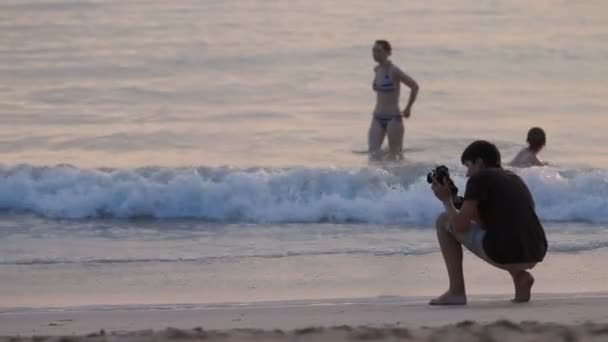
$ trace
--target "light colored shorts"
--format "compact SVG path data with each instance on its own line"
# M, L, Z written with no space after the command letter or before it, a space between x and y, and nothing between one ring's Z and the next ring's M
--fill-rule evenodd
M464 246L470 251L477 256L490 264L502 269L510 270L527 269L532 269L537 263L526 263L504 264L500 264L495 262L488 257L483 247L483 243L486 232L480 224L471 222L468 231L463 233L455 233L451 224L446 224L445 229L452 235Z

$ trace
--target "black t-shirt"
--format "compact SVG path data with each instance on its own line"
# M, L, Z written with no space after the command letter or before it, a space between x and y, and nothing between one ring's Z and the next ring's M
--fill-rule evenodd
M529 190L521 178L513 172L499 168L490 168L482 170L470 177L466 185L465 200L478 200L478 210L481 223L486 232L483 244L485 252L491 260L503 264L516 263L539 262L544 258L547 248L547 243L544 230L535 212L533 199Z

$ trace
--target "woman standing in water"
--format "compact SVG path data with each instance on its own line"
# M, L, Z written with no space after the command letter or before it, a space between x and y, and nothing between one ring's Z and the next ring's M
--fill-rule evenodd
M374 67L375 77L373 83L373 89L377 95L376 105L374 111L368 135L368 149L371 159L380 159L379 152L385 136L388 136L389 156L392 160L401 157L404 132L403 118L409 118L411 114L411 108L416 99L418 93L419 87L416 81L411 77L402 71L389 60L392 48L389 42L385 40L377 40L373 47L373 58L379 64ZM400 86L401 82L411 89L408 102L402 113L399 108Z

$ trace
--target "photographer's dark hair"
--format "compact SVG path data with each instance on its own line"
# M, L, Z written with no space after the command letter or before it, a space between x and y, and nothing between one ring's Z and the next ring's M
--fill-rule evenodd
M545 146L546 142L546 135L543 129L539 127L532 127L528 132L527 137L527 141L529 144L530 149L534 151L538 151L543 147Z
M501 168L501 156L497 146L487 141L481 140L477 140L470 144L463 152L461 158L461 163L465 164L466 161L475 162L479 158L484 162L485 167L490 167Z
M376 39L375 44L379 45L390 55L392 51L392 48L390 44L387 40L377 40Z

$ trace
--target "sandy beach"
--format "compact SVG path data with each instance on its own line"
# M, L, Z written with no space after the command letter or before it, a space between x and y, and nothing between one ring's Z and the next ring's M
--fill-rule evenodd
M386 297L362 299L342 299L315 301L269 302L195 306L159 306L79 307L63 309L7 311L0 314L0 334L5 342L19 336L21 340L37 340L41 337L69 336L78 340L145 341L186 340L233 341L335 341L358 340L471 341L522 341L605 341L608 337L608 294L537 295L533 302L526 304L511 304L507 296L471 297L467 307L431 307L426 304L427 298Z
M606 274L599 272L604 255L603 250L574 254L554 253L534 271L538 283L531 303L511 304L511 286L505 274L488 267L478 259L467 257L469 304L465 307L432 307L427 304L432 294L441 293L446 283L439 254L402 257L384 257L381 264L375 259L359 257L356 263L331 261L324 258L294 258L289 266L264 262L264 268L247 262L231 271L224 269L224 278L233 275L223 288L210 283L212 272L197 264L184 270L167 266L150 269L141 265L139 271L130 273L128 278L138 284L149 284L136 292L116 276L97 280L93 273L87 283L100 282L93 288L73 286L58 280L53 287L41 287L44 283L33 278L29 281L15 276L20 269L16 268L9 278L24 284L40 284L34 288L14 286L15 291L20 290L18 297L4 290L4 306L0 307L0 335L5 341L17 337L23 341L55 339L62 336L73 340L110 341L160 341L183 340L234 341L297 341L400 340L408 338L413 341L604 341L608 339L608 293L603 292ZM159 289L151 286L156 278L142 274L168 274L191 285L171 289L171 282ZM332 277L340 276L340 283L327 277L314 277L305 272L309 269L316 270L321 264ZM402 269L405 264L407 273L388 271ZM196 294L195 284L205 284ZM373 291L389 294L377 296L370 295ZM98 277L108 276L108 272L99 272ZM117 300L110 292L122 295ZM53 297L49 291L58 292ZM338 298L340 291L344 298Z

